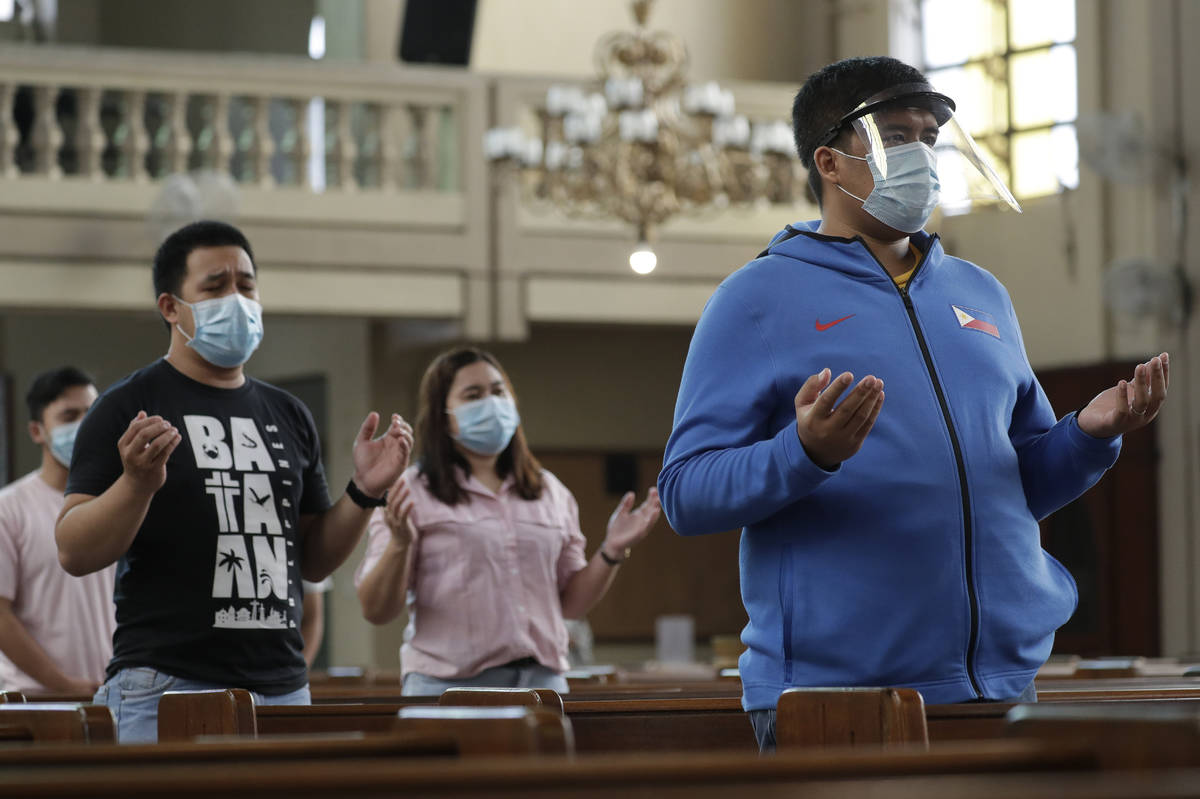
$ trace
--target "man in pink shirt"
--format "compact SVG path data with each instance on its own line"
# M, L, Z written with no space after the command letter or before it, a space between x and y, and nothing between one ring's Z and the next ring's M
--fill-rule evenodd
M0 490L0 688L28 692L93 693L102 679L111 654L115 617L113 598L115 565L81 578L71 576L59 565L54 526L62 507L76 429L98 394L91 378L76 368L66 367L43 373L34 380L27 396L30 436L42 449L42 467Z

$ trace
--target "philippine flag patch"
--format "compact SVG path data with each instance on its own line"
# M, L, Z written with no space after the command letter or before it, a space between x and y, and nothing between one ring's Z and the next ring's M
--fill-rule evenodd
M984 312L956 305L951 305L961 328L979 331L1000 339L999 330L992 316Z

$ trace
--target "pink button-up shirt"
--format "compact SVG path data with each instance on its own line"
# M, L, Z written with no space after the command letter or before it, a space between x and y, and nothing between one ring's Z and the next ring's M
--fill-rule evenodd
M544 488L539 500L522 500L510 476L495 495L478 480L459 471L459 481L470 501L451 506L437 500L413 466L403 475L414 502L411 518L418 535L413 545L415 558L408 593L409 624L401 651L402 673L414 672L442 679L468 677L494 666L530 656L559 673L567 669L567 632L564 625L560 596L574 574L586 565L585 539L580 530L577 503L568 489L548 471L542 471ZM367 554L356 572L356 585L376 565L391 535L379 508L370 519Z

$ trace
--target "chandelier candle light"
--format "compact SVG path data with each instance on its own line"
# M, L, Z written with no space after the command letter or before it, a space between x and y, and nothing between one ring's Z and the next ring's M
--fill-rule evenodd
M554 208L573 218L621 219L637 231L637 245L628 260L637 274L650 274L658 263L651 243L662 224L675 215L768 204L792 204L799 181L790 124L777 120L755 122L735 113L734 95L714 82L686 85L687 49L681 39L662 31L648 31L646 24L653 0L633 0L636 29L602 36L595 49L598 81L589 87L553 85L536 111L541 136L531 137L520 127L493 128L484 135L485 157L518 180L524 199L537 206Z

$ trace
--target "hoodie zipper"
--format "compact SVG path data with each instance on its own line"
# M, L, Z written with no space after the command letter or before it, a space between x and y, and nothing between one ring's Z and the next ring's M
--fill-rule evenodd
M975 674L975 654L979 632L979 617L978 602L973 574L973 529L971 519L970 501L965 464L959 439L951 418L943 389L937 376L927 342L918 321L908 289L912 285L926 261L933 242L922 255L903 289L896 285L890 274L861 238L859 242L881 268L902 299L910 324L914 331L949 434L955 459L962 503L964 552L964 567L970 611L970 631L966 654L967 675L977 698L982 698L983 694Z

